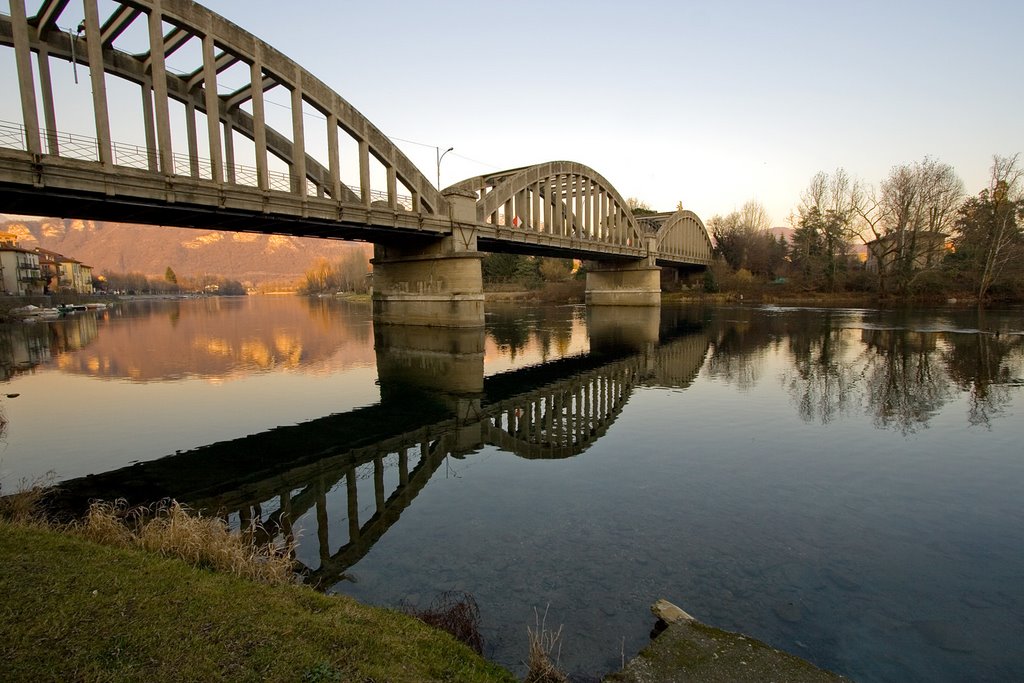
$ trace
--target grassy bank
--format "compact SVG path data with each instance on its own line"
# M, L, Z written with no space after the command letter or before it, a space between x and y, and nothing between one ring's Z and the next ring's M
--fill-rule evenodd
M512 674L482 659L455 639L397 612L364 606L343 596L324 596L302 586L268 586L206 570L140 550L102 546L60 531L0 521L0 655L6 680L93 680L116 681L158 680L405 681L512 681Z

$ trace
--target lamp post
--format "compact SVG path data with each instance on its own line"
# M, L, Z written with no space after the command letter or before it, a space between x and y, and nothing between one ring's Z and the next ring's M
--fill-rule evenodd
M440 171L441 161L447 153L451 152L455 148L450 147L442 153L439 147L435 148L437 156L437 187L440 192L441 186Z

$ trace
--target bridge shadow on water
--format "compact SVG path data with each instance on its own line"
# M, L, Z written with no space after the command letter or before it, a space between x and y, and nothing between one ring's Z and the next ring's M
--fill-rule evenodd
M568 458L580 455L609 430L638 385L686 387L696 377L710 346L703 322L693 314L638 308L624 310L596 308L589 311L590 351L537 365L484 377L484 329L448 330L378 325L374 337L381 401L375 405L217 443L111 471L62 482L57 509L65 515L79 515L91 499L124 499L131 504L147 504L170 497L206 514L217 514L244 527L258 521L258 541L293 537L292 523L313 511L317 538L301 541L318 545L319 565L306 568L307 581L326 588L344 578L346 570L360 560L399 518L449 458L465 458L488 446L528 459ZM328 493L345 489L347 529L329 528ZM373 514L360 521L359 479L373 479ZM348 540L332 551L339 536Z

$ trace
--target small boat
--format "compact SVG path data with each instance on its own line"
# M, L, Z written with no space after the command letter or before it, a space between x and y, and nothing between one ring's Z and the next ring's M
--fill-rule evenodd
M60 308L44 308L36 306L30 304L26 306L13 309L9 311L10 315L21 320L26 321L49 320L58 318L61 314Z

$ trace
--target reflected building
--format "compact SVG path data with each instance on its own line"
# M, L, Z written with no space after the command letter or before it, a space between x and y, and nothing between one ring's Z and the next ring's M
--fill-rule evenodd
M37 366L48 362L52 359L49 329L45 324L31 324L22 323L11 325L0 325L0 380L7 381L17 374L28 371Z

